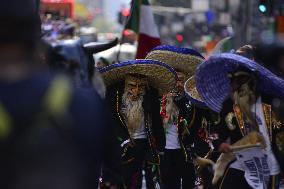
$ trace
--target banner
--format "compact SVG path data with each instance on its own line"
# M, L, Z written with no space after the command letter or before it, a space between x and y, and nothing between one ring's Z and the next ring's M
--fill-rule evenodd
M245 174L245 178L248 183L252 188L257 189L267 189L269 181L270 175L270 171L269 166L268 157L264 150L258 147L254 148L252 148L235 152L234 153L237 159L241 165Z

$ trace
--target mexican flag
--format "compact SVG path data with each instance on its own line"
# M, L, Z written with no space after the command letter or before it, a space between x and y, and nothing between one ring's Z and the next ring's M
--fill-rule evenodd
M152 11L151 6L148 1L149 0L132 0L130 17L129 18L126 24L126 25L125 29L129 29L135 32L138 36L138 45L136 57L137 59L141 59L145 58L148 52L155 47L161 44L160 37L158 31L157 26L154 20L153 12Z

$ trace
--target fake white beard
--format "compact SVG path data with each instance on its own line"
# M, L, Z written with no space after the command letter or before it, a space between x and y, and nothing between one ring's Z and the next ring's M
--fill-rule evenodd
M178 108L175 104L173 100L173 97L167 97L165 107L166 105L165 110L166 108L166 114L168 117L163 119L164 127L168 127L169 125L174 123L174 121L176 121L178 117L179 112Z
M144 116L143 115L144 113L142 105L143 100L143 96L139 97L139 99L135 101L133 101L128 97L128 93L126 92L125 92L122 97L122 101L125 107L124 117L128 128L129 133L132 134L141 126L141 122Z
M249 88L248 84L243 84L242 88L240 92L236 91L235 91L233 95L235 105L236 104L240 107L241 111L247 118L249 123L253 128L254 130L258 131L258 126L256 121L250 109L250 108L256 101L256 97L253 91Z

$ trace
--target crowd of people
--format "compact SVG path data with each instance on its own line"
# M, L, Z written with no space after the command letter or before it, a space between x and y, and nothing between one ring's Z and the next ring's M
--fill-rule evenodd
M73 38L75 36L76 30L78 27L75 22L74 22L70 19L57 19L53 18L51 14L41 15L42 25L41 23L42 28L43 38L50 43L57 42L58 40L67 39Z
M102 58L95 64L92 54L111 47L118 43L94 44L69 43L54 47L51 41L42 38L42 29L49 30L48 18L43 26L38 11L38 1L30 0L1 0L0 5L0 89L0 188L13 189L90 189L98 188L107 189L141 189L144 176L147 189L192 189L197 188L212 189L219 188L223 189L280 188L283 183L284 155L284 118L283 113L284 81L280 74L273 73L258 59L256 46L246 45L231 53L218 53L205 59L200 52L190 48L184 48L168 45L158 46L151 50L144 59L126 61L112 64Z

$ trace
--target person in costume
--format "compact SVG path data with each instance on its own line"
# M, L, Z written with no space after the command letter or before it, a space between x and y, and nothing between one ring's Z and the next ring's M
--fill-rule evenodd
M193 141L193 136L191 136L191 127L194 121L196 114L194 107L189 102L186 98L184 90L184 84L187 79L193 75L197 65L203 61L204 59L202 55L193 49L183 48L167 45L163 45L155 48L146 56L146 59L151 59L164 62L175 69L178 77L176 86L171 92L166 94L162 97L161 108L161 114L163 118L163 124L165 132L166 142L165 151L162 157L161 166L162 181L165 189L175 189L181 188L194 188L196 179L192 156L190 149Z
M142 182L142 167L146 167L146 182L147 188L151 189L155 188L153 180L155 176L160 176L152 173L153 166L158 167L160 162L158 153L163 151L165 144L165 139L160 112L160 107L159 96L170 91L174 87L176 80L176 73L172 68L162 62L151 60L135 60L125 62L114 64L99 70L103 76L105 83L108 87L107 89L106 100L108 101L117 124L116 131L117 142L119 142L121 146L122 167L124 180L127 189L134 189L141 188ZM159 169L156 169L155 173L159 173Z
M284 98L284 81L262 66L253 61L241 56L229 53L224 53L211 57L199 66L196 71L196 82L197 90L208 107L217 112L221 112L222 124L219 130L219 139L214 141L215 148L223 152L217 161L216 168L213 180L213 184L220 183L220 188L258 188L251 181L246 169L245 170L240 160L242 156L236 156L231 152L241 146L248 146L256 142L260 144L264 149L262 152L267 159L270 177L268 182L266 183L264 178L257 177L256 179L265 187L273 188L277 188L277 177L283 168L283 164L284 150L283 146L284 134L283 123L274 111L275 102ZM225 168L229 163L229 167L225 172ZM224 172L223 180L220 179ZM229 138L230 142L226 142Z
M195 108L196 114L193 125L192 130L192 134L194 142L194 151L196 159L196 170L199 177L198 182L204 189L213 189L218 188L212 184L213 172L212 167L213 163L217 160L220 154L214 148L213 141L218 139L218 130L220 126L221 122L221 118L220 114L209 109L205 103L200 96L196 88L195 80L195 76L190 77L185 83L184 87L186 96L191 103ZM205 162L200 162L200 156L209 160Z
M194 145L195 155L200 156L198 157L203 157L214 162L218 159L220 153L214 149L213 141L218 139L218 129L221 123L221 117L220 113L215 112L211 110L207 107L205 103L200 96L196 88L195 77L193 76L187 80L185 84L185 89L186 95L188 99L195 107L197 116L195 117L194 126L192 132L193 137L194 135ZM205 189L212 188L219 188L215 185L212 185L213 173L212 167L208 163L199 165L199 161L195 161L197 162L197 166L196 170L201 179L198 179L200 183ZM251 45L245 45L236 50L235 54L238 54L246 57L250 59L255 59L255 47Z

